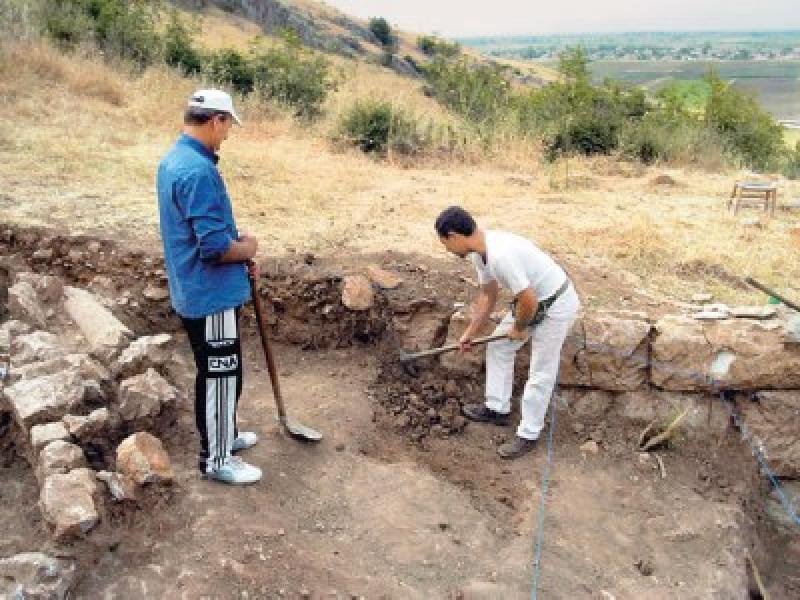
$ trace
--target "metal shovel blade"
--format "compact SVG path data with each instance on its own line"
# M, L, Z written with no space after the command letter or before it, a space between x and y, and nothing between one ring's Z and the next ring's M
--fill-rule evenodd
M289 436L296 440L308 442L317 442L321 441L323 437L321 433L305 425L287 420L283 423L284 429Z

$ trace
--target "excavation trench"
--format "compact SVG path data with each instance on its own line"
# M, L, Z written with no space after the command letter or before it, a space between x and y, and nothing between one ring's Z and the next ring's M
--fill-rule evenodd
M553 488L546 512L541 581L542 597L554 598L633 597L668 597L666 589L686 597L760 597L746 551L774 598L800 595L800 530L784 520L766 482L718 398L699 392L667 392L647 386L632 392L562 385L556 393L557 423L554 439ZM545 447L534 460L502 463L493 449L514 431L468 424L461 414L461 404L482 399L482 363L425 360L416 379L404 372L397 360L401 348L421 349L444 343L461 324L459 303L467 300L469 273L448 263L415 256L386 254L339 259L297 254L263 261L259 288L270 316L269 325L290 390L296 378L319 378L334 402L337 386L362 396L371 413L366 426L349 429L331 457L353 448L348 469L367 460L390 466L408 464L454 490L491 531L468 553L478 565L492 564L491 545L521 547L520 568L504 582L504 568L482 573L463 585L458 582L470 576L469 564L447 565L453 578L434 583L421 573L405 574L432 597L527 597L533 572L530 550L537 525ZM178 320L170 309L161 257L103 239L7 226L0 231L0 323L9 321L8 290L20 272L54 276L67 285L89 289L138 337L166 333L175 334L175 353L185 353L161 372L188 395L193 374ZM120 546L142 544L126 556L144 556L147 543L141 533L191 529L194 513L180 509L196 483L189 471L171 487L148 487L137 503L104 503L102 525L86 537L56 548L62 555L77 557L84 574L76 590L89 595L103 588L97 579L118 577L107 557ZM4 401L0 413L0 464L12 486L4 486L0 525L13 532L1 548L4 557L19 552L55 548L35 509L36 488L27 436ZM115 446L131 432L146 430L163 439L171 455L187 455L197 442L187 406L174 405L146 418L130 420L103 437L81 443L91 469L113 471ZM346 283L373 263L387 268L403 281L395 290L368 285L369 304L354 311L342 301ZM687 406L691 414L672 441L649 454L637 451L639 434L650 421L666 424ZM251 590L253 597L278 597L283 580L275 573L252 576L236 572L241 590ZM323 581L357 586L350 574L333 576L329 567L316 565L314 553L295 548L282 559L310 563L303 568ZM252 311L246 306L242 321L249 354L247 377L263 379ZM385 577L364 585L371 594L401 595ZM55 315L47 323L56 334L66 331L68 324ZM308 409L323 433L335 425ZM346 419L347 403L327 414L331 419ZM518 368L514 392L519 392L525 368ZM113 404L117 390L113 385L104 395ZM441 521L439 535L454 526ZM740 394L739 403L751 402L749 394Z

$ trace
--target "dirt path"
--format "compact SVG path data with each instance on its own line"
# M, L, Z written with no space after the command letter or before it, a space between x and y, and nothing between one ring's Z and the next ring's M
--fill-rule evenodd
M193 427L188 409L167 441L179 474L173 499L155 511L134 515L131 529L107 549L76 591L79 598L528 598L531 590L533 543L545 449L524 460L502 464L493 452L502 430L472 426L462 435L434 441L423 451L390 432L376 429L367 390L377 369L376 359L360 348L312 353L285 346L278 347L285 390L293 415L323 430L327 438L320 446L305 446L284 438L276 427L265 370L255 371L260 360L252 343L246 347L248 374L241 412L242 427L262 433L262 441L245 458L265 468L265 480L249 488L231 488L199 480L195 472ZM696 491L696 471L680 453L666 456L670 479L662 482L651 466L641 467L632 451L623 461L604 455L585 457L578 451L566 410L559 433L547 515L540 598L602 598L603 589L616 598L744 598L745 582L741 580L739 510L730 502L711 500Z

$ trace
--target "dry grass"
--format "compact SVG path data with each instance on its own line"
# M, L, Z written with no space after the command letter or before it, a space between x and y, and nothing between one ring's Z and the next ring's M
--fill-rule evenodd
M440 209L452 203L464 204L487 226L507 228L532 237L556 255L601 269L631 271L644 287L684 298L705 289L730 302L763 301L760 295L730 287L731 276L749 273L794 298L800 294L798 214L783 211L760 227L743 226L740 219L763 214L746 208L738 219L727 215L723 206L735 173L714 174L689 170L647 168L606 158L569 160L570 185L552 185L564 179L565 163L543 164L532 145L509 148L506 159L441 161L398 166L373 160L354 150L335 150L327 138L336 113L356 98L377 94L412 106L424 116L451 119L436 103L418 93L419 82L399 78L376 66L353 66L339 92L329 100L327 119L311 128L253 100L242 104L246 127L235 130L223 149L221 167L230 188L240 226L259 235L265 256L301 249L320 253L408 251L445 257L430 225ZM154 175L159 160L175 139L185 98L198 83L180 78L168 69L151 69L135 78L90 56L69 58L44 46L3 47L0 57L0 94L10 115L0 142L0 176L6 196L0 197L5 219L94 231L158 244ZM682 185L674 187L653 186L653 178L666 172ZM800 195L798 184L789 181L780 198ZM107 88L92 88L94 81L104 81Z

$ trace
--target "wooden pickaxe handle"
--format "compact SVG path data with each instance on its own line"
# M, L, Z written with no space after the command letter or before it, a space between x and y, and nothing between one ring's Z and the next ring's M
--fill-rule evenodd
M800 306L786 299L774 291L755 280L750 277L746 277L745 282L752 286L782 302L782 303L796 311L800 312Z
M426 357L436 356L460 349L460 344L455 343L440 347L414 353L403 354L400 358L401 362L407 362ZM475 339L470 342L472 346L480 345L507 338L507 334L502 333Z

